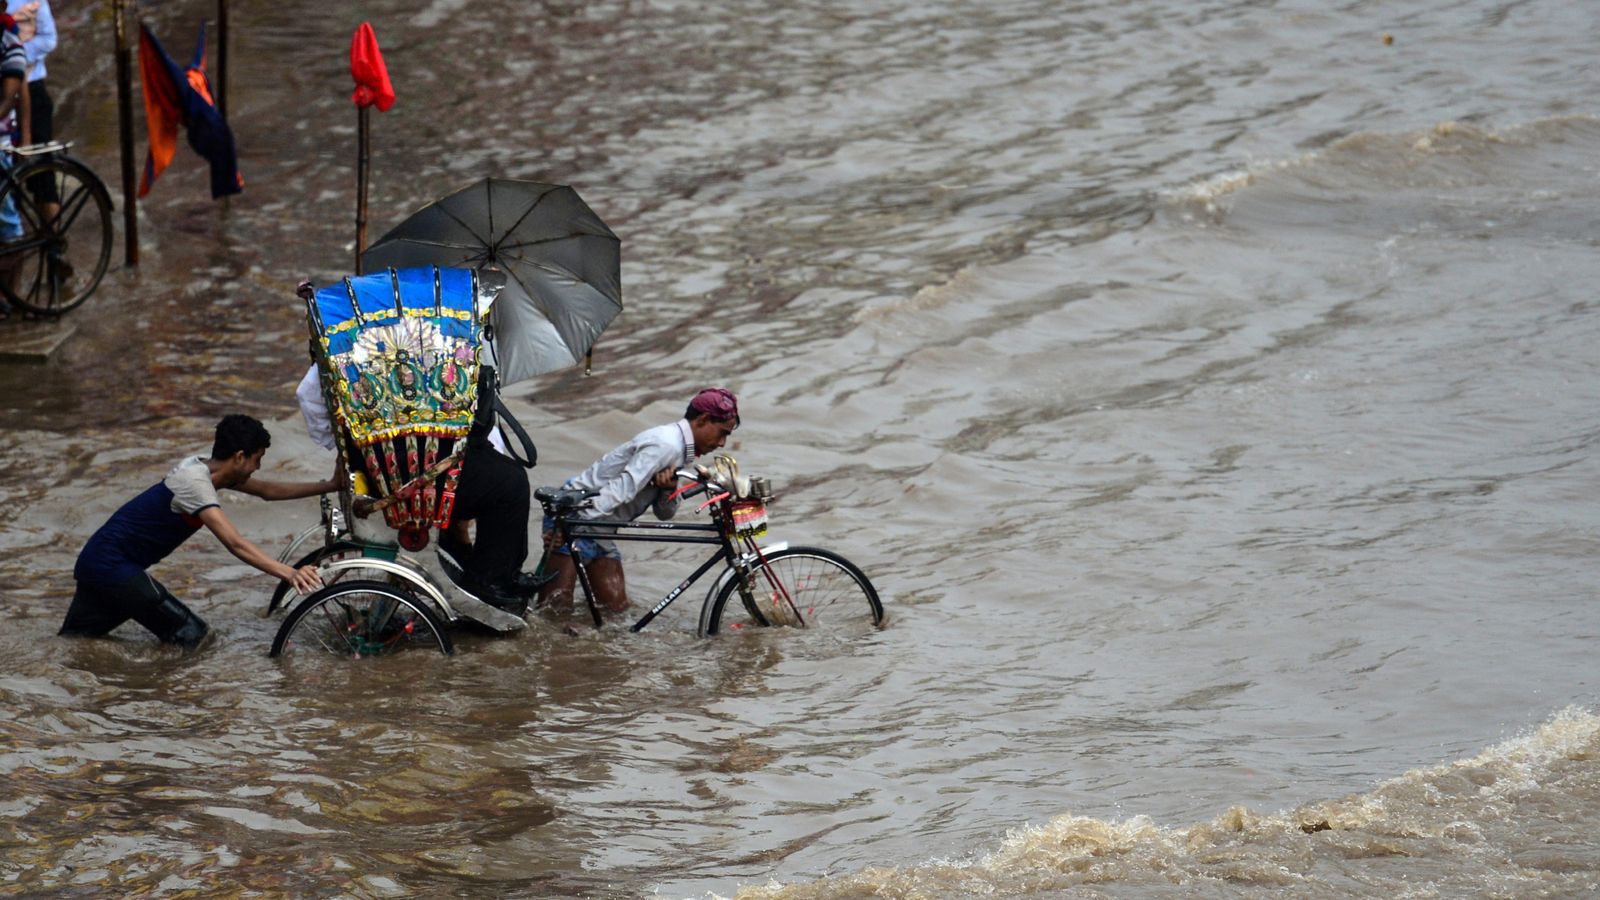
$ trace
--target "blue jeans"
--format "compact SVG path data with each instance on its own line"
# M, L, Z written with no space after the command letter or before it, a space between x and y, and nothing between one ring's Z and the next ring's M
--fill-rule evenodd
M0 202L0 241L13 241L22 237L24 233L21 215L16 202L17 192L8 192L4 200ZM0 166L9 169L13 167L13 155L8 152L0 152Z
M579 559L586 563L602 558L621 560L621 554L614 541L604 539L580 538L575 541ZM554 525L553 517L546 515L543 521L543 530L547 534L551 531ZM567 544L561 544L554 549L556 553L567 556L571 555Z

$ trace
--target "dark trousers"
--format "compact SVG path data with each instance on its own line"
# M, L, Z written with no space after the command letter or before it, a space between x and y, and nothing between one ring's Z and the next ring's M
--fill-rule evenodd
M132 618L163 642L179 644L190 650L197 645L209 630L206 623L179 601L163 586L145 572L123 582L108 584L80 582L60 630L60 635L103 636Z
M53 102L44 83L46 79L40 79L28 83L31 108L30 124L32 140L37 144L47 143L53 139ZM48 175L42 175L30 181L29 188L41 203L60 203L55 180Z
M464 457L452 518L474 520L476 529L472 551L462 563L468 575L485 584L503 585L519 573L528 554L528 525L530 494L525 468L501 454L485 441L471 441Z

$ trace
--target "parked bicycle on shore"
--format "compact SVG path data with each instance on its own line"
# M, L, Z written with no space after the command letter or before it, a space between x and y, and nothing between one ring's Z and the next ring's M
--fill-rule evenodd
M53 142L31 146L3 148L12 165L0 167L0 214L21 225L21 236L0 244L0 298L17 310L52 319L80 306L94 292L108 268L113 238L110 195L104 183L91 169L66 153L71 143Z

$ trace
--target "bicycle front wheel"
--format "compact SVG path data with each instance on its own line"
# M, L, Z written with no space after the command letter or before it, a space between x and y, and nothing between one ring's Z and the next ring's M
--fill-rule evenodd
M273 657L308 650L356 658L386 655L414 648L434 649L443 654L453 653L453 645L438 614L408 591L372 580L335 583L308 596L290 612L275 637L269 654Z
M57 156L24 165L17 170L15 183L7 184L0 194L0 210L21 220L23 234L13 242L9 252L0 252L0 281L4 282L6 296L19 308L41 315L56 316L80 306L99 284L108 267L113 242L111 202L107 189L97 176L84 165L69 157Z
M703 608L698 629L701 636L740 631L751 627L784 626L818 627L853 623L882 624L884 617L882 603L869 579L858 567L840 555L824 549L798 546L772 552L753 568L749 576L751 595L748 601L741 595L738 577L731 577Z

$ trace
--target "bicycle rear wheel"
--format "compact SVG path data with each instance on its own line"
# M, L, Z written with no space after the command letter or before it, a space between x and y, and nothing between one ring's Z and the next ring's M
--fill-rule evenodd
M98 286L108 267L113 239L110 195L102 182L90 169L70 157L54 156L23 165L16 172L16 181L0 191L0 208L12 210L22 219L23 235L13 243L9 253L0 254L0 276L7 298L16 306L37 314L55 317L81 305ZM58 202L60 208L52 213L49 207Z
M439 615L409 592L393 586L373 581L339 582L311 594L290 612L274 639L269 655L274 657L308 650L358 658L387 655L415 648L434 649L443 654L453 653L453 644Z
M798 546L772 552L749 575L752 597L749 603L740 595L738 577L731 577L703 608L698 631L703 636L739 631L750 627L787 626L817 627L851 623L881 625L885 613L873 584L859 568L840 555L824 549Z

